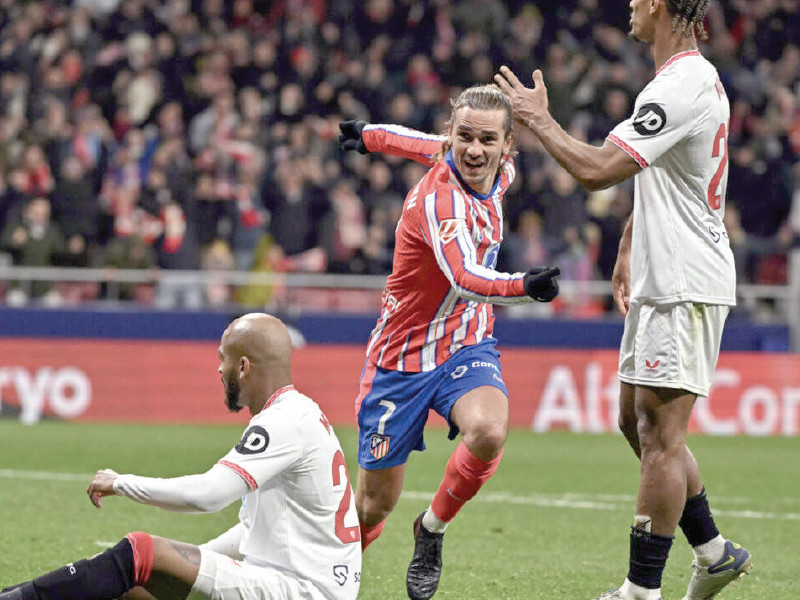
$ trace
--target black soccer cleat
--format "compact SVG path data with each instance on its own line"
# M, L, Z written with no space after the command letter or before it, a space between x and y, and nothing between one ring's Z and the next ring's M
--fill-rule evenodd
M413 556L407 572L406 582L408 595L411 600L428 600L436 593L441 574L443 533L432 533L422 526L423 511L414 522L413 531L416 542Z

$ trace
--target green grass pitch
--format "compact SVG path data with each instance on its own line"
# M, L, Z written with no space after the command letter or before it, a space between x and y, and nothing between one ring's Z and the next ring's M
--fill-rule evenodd
M621 582L627 569L628 528L634 514L638 464L621 436L607 435L538 434L517 430L510 433L503 461L496 475L452 523L445 538L443 577L436 598L469 599L586 600ZM99 467L163 478L204 471L236 442L243 428L220 426L170 426L108 425L44 422L31 428L6 419L0 422L0 586L6 586L95 553L135 529L194 543L206 541L236 522L236 505L214 515L180 515L114 498L106 499L103 509L95 510L84 493L90 477ZM720 597L726 600L797 600L800 596L800 438L691 437L689 442L699 461L721 533L749 547L756 565L753 574L728 587ZM411 524L435 491L453 443L447 441L444 429L429 429L427 436L428 451L414 454L408 465L405 490L382 535L365 554L360 599L405 600L405 571L412 549ZM670 600L682 598L691 570L691 552L679 532L664 578L663 597ZM355 430L339 426L338 434L346 451L351 474L355 478Z

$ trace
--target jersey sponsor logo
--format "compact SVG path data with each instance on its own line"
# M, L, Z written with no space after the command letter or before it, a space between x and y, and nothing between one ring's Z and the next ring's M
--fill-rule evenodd
M468 368L466 365L460 365L452 371L450 375L452 379L460 379L467 372Z
M336 581L340 586L344 586L348 579L349 569L347 565L335 565L333 568L333 575Z
M440 222L439 227L439 236L441 244L446 244L457 236L460 228L460 226L463 221L456 219L448 219Z
M666 113L660 106L654 103L647 103L640 108L633 120L633 126L636 132L644 136L649 136L657 134L663 129L666 124Z
M484 265L491 268L495 268L499 252L499 244L495 244L488 250L483 260Z
M370 441L370 454L377 460L384 458L388 452L390 441L390 437L388 436L377 434L372 434Z
M390 312L396 311L399 302L395 296L385 290L383 291L382 297L382 301L386 309Z
M235 450L241 454L251 455L263 452L268 447L270 437L268 433L263 427L257 426L253 426L246 430L240 442L235 446Z
M485 361L473 361L471 365L474 368L490 368L496 371L500 371L497 365L493 363Z
M723 237L728 239L728 235L726 231L723 230L721 233L711 226L710 225L707 227L712 240L714 243L718 243Z

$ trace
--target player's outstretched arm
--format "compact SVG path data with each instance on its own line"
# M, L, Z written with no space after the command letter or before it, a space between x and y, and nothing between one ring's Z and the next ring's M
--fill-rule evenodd
M555 120L549 113L547 91L541 71L537 69L533 74L533 88L526 88L508 67L502 66L499 73L494 76L494 80L510 100L514 111L515 118L533 131L541 141L547 151L582 185L590 190L604 189L630 178L641 170L639 164L625 152L609 140L599 147L584 143L570 136Z
M557 277L560 273L559 268L541 267L534 268L525 273L508 273L496 271L493 267L482 264L478 259L478 251L474 244L467 221L454 214L453 196L460 197L458 192L447 185L437 190L434 210L425 210L426 230L430 237L429 242L438 266L456 293L464 299L501 305L528 303L531 299L546 303L554 299L558 293ZM425 202L431 202L429 197Z
M447 137L424 133L413 129L397 125L379 124L370 124L362 120L341 121L339 126L342 133L339 137L340 149L344 151L355 150L363 154L374 153L383 153L410 159L431 167L435 162L433 157L443 149L443 143Z
M128 474L120 475L110 470L98 471L86 491L95 507L101 508L103 497L114 495L123 496L140 503L178 512L216 512L236 501L250 490L247 483L232 470L217 464L206 473L166 479L139 476Z

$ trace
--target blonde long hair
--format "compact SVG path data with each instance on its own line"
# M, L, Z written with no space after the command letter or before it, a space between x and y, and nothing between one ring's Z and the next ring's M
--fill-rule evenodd
M503 110L505 115L504 124L504 135L506 139L512 134L513 110L509 100L497 85L491 84L478 84L465 89L455 100L451 100L451 111L449 119L446 124L448 130L443 134L448 136L450 128L455 121L456 112L462 108L471 108L475 110ZM451 145L449 138L443 142L442 150L434 156L435 161L441 160L450 149ZM512 146L511 156L516 154ZM504 162L508 157L503 157Z

